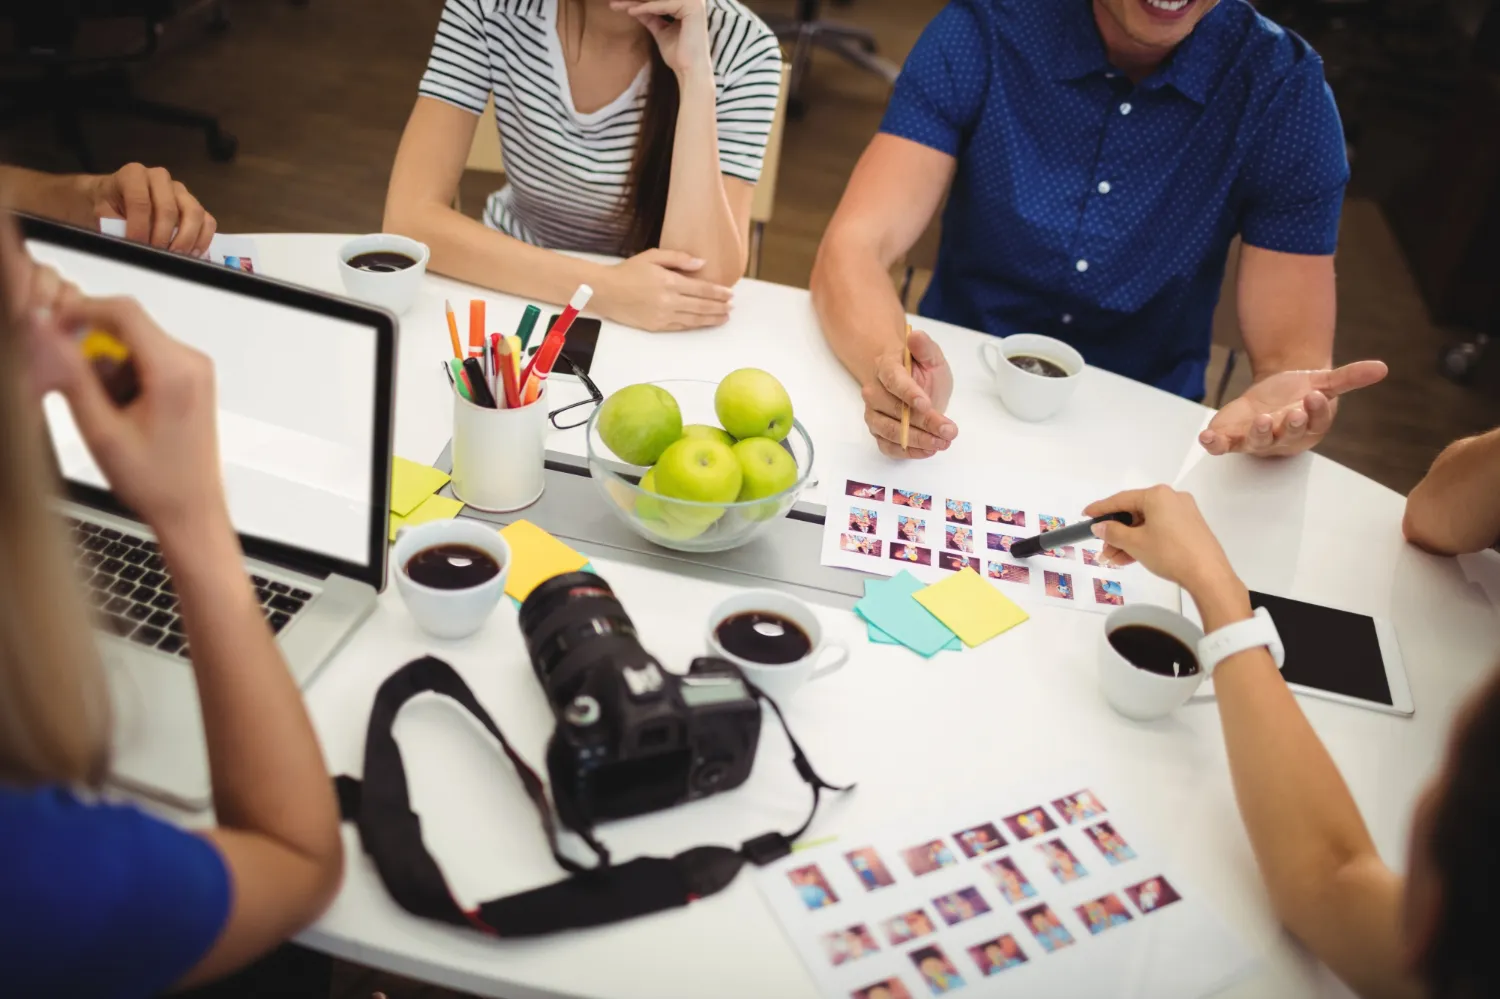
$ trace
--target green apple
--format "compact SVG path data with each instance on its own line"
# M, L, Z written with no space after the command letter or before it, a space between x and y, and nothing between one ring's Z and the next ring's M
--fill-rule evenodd
M653 483L658 493L667 500L680 500L704 504L732 503L738 497L743 478L741 466L732 449L720 441L698 438L684 438L671 445L663 452L654 469ZM725 510L717 506L693 507L680 503L664 502L666 520L684 525L707 526L720 518Z
M775 495L791 487L797 481L798 467L792 455L778 442L765 438L750 438L737 443L732 450L742 469L742 485L737 500L743 502ZM754 520L764 520L775 517L779 504L774 501L744 509L745 517Z
M721 381L715 392L715 411L722 426L738 440L762 436L776 442L784 439L791 430L794 416L792 402L786 390L775 377L760 369L746 368L732 372Z
M655 470L653 466L641 478L639 484L641 491L652 495L637 495L635 502L635 511L638 517L647 520L659 521L665 518L661 500L654 498L659 494L655 485Z
M698 438L716 440L732 447L736 442L736 438L721 428L702 424L684 425L682 433L682 438Z
M680 409L674 397L664 389L650 384L637 384L622 389L609 396L602 405L598 414L598 430L604 444L622 460L634 465L647 466L654 464L669 445L681 438L683 429Z

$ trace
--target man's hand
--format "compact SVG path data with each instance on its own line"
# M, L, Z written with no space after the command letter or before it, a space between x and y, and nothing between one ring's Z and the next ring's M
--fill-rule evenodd
M131 163L112 174L84 177L85 192L96 220L104 218L124 218L128 239L179 252L201 256L205 253L216 230L216 221L181 183L172 179L165 169L158 167L149 169L138 163Z
M1389 373L1384 361L1360 361L1335 369L1279 372L1253 384L1245 393L1221 409L1200 436L1200 443L1210 454L1245 453L1260 456L1289 456L1316 447L1332 426L1339 396L1380 382Z
M913 330L909 340L912 362L911 374L906 372L904 350L899 343L878 358L873 378L863 387L866 423L881 452L891 457L926 458L947 449L958 433L957 424L943 415L953 392L953 376L941 350L926 333ZM903 402L911 408L907 449L901 447L901 420Z

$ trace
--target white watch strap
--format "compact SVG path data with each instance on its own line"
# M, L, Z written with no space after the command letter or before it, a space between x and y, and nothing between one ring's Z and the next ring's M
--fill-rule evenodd
M1285 650L1277 629L1267 609L1263 607L1256 609L1251 618L1221 628L1200 640L1197 650L1200 667L1206 678L1211 677L1216 667L1224 660L1243 651L1262 646L1267 647L1279 671L1284 666Z

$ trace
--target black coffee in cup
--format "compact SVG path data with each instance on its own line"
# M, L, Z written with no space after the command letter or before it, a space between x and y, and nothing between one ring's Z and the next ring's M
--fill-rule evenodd
M1183 677L1197 674L1200 668L1194 651L1185 643L1174 635L1155 627L1131 624L1123 626L1108 633L1108 639L1112 647L1124 658L1139 669L1169 677Z
M476 547L458 543L442 543L419 551L408 560L405 566L406 574L416 583L436 589L451 590L468 589L482 584L495 577L501 571L498 562L486 552Z
M719 623L714 633L719 644L727 653L749 662L764 665L786 665L800 661L812 651L813 641L798 624L781 615L763 611L749 611L730 616Z
M415 266L418 261L403 253L387 250L378 250L358 254L348 260L348 265L358 270L373 272L395 272Z
M1039 376L1051 378L1063 378L1068 376L1067 370L1056 362L1040 356L1027 354L1007 355L1010 363L1024 371Z

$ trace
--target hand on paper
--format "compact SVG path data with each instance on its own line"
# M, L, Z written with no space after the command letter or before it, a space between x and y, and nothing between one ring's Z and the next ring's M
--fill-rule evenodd
M1210 454L1245 453L1261 456L1283 456L1297 454L1316 446L1332 426L1340 395L1376 384L1387 376L1388 367L1381 361L1360 361L1335 369L1280 372L1255 383L1244 394L1222 408L1200 436L1200 443Z
M1112 522L1095 525L1094 534L1105 542L1099 563L1113 567L1139 562L1154 574L1184 587L1193 596L1239 584L1237 577L1222 548L1190 494L1160 485L1148 489L1127 491L1089 505L1083 513L1091 518L1122 511L1133 514L1135 527Z
M733 296L728 288L689 276L704 267L704 261L678 251L651 249L611 266L597 288L592 305L609 320L652 332L679 331L721 326L728 320Z
M611 0L611 9L635 17L650 31L667 65L680 77L696 68L712 72L711 52L706 24L707 20L705 0Z
M181 182L173 180L165 169L158 167L149 169L138 163L131 163L112 174L86 177L88 195L95 218L123 218L126 222L126 235L130 240L198 256L205 254L216 229L216 221Z
M906 370L903 346L899 341L877 359L874 377L862 388L866 423L881 452L891 457L926 458L947 449L958 434L957 424L943 415L953 392L952 372L940 348L925 332L913 330L909 342L912 363L910 375ZM901 448L902 403L910 406L910 425L907 449Z

